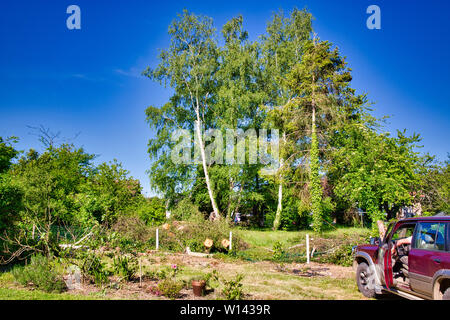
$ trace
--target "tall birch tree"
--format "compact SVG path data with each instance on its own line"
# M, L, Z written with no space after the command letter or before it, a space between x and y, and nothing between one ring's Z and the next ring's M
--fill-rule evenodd
M213 108L217 90L216 75L218 67L218 51L212 19L204 16L198 16L185 10L170 24L168 32L172 39L169 48L161 51L159 56L160 62L156 69L147 68L143 73L148 77L170 87L174 91L168 102L161 108L149 107L146 112L150 124L157 129L157 138L149 141L149 148L158 153L153 147L157 146L159 151L163 148L170 151L170 133L174 128L194 130L196 143L198 144L200 160L208 193L215 217L220 217L209 173L205 150L205 140L202 129L206 130L213 127L215 122ZM158 161L161 167L167 169L167 166L173 166L169 160L165 163Z

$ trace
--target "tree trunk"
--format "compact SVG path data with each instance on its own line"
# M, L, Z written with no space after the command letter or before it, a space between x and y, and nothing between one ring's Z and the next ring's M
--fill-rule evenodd
M282 185L283 183L283 171L282 171L284 163L282 156L280 156L279 178L278 202L277 209L273 225L273 230L278 230L279 226L280 226L282 209L283 189ZM287 142L286 141L286 134L287 133L283 132L283 143Z
M200 110L196 109L197 121L197 126L196 130L200 149L201 154L201 158L208 192L213 210L214 213L216 218L220 218L219 212L216 204L211 186L208 172L207 168L205 150L204 144L200 127L201 123L199 111Z
M313 97L312 104L312 114L311 139L310 162L310 180L311 204L313 216L313 229L316 231L321 231L323 227L323 221L321 205L322 201L322 197L323 193L319 173L319 153L318 140L316 132L316 109Z
M275 219L274 218L273 230L278 230L281 221L282 203L282 194L283 196L282 187L282 182L280 181L278 193L278 204Z

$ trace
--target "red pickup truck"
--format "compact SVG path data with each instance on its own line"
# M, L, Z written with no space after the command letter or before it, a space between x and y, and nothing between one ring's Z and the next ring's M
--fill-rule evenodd
M387 292L393 293L409 299L423 299L450 300L450 216L421 217L409 218L393 222L389 226L383 239L377 238L370 238L370 244L353 247L354 261L354 268L356 272L356 281L360 292L366 297L375 298Z

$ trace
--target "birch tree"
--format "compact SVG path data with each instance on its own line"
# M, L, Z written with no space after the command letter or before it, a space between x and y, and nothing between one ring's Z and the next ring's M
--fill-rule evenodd
M280 130L281 139L280 146L279 170L274 177L270 177L278 187L277 199L277 207L273 227L275 230L279 228L281 219L283 198L283 187L287 182L285 178L289 171L293 159L291 146L288 142L290 133L288 132L286 117L290 116L284 112L288 109L285 108L296 95L296 91L291 88L286 80L287 75L291 72L293 67L300 63L303 52L304 43L309 39L312 30L311 21L311 14L304 10L294 9L287 18L283 12L276 13L268 24L266 33L262 38L262 45L264 64L264 88L269 96L265 104L265 108L268 114L268 118L267 125Z
M215 31L211 19L207 17L194 15L185 10L169 26L169 33L171 40L169 48L161 51L159 57L160 63L155 69L147 68L143 74L172 89L173 93L168 102L161 108L149 107L146 112L149 123L157 129L157 138L149 141L149 148L154 152L150 154L154 156L164 147L170 150L170 132L174 129L187 129L195 131L195 138L199 151L200 160L208 193L215 217L220 217L208 170L208 165L205 152L205 140L202 129L214 128L215 121L213 109L217 88L216 74L218 67L218 52L217 43L214 37ZM173 166L169 159L166 163L159 161L160 169L167 170L167 166ZM183 176L188 175L186 166Z

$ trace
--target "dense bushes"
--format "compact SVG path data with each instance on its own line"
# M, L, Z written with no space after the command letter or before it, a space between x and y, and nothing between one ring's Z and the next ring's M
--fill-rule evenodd
M186 197L177 203L177 204L171 213L171 217L173 220L184 221L188 221L199 222L204 220L204 216L203 215L199 210L197 206L191 202L189 198Z
M25 244L29 247L29 251L42 252L47 255L58 254L58 244L62 241L76 242L94 226L102 225L108 228L115 224L121 217L135 217L135 221L142 221L148 225L159 225L165 220L165 209L163 201L157 198L147 199L142 195L139 181L129 177L129 173L117 160L95 166L92 162L95 156L85 152L83 148L76 148L73 144L48 145L43 152L39 153L31 149L14 164L11 159L19 153L0 137L0 230L2 238L7 239L1 243L0 254L5 256L5 260L14 255L13 252ZM70 231L75 229L82 230L75 235ZM70 233L71 237L59 237Z
M60 275L56 272L51 260L41 255L36 255L31 257L30 263L25 266L16 266L12 271L13 276L17 282L24 286L31 286L46 292L62 292L66 287L66 286Z
M138 217L148 225L158 225L163 223L166 219L165 208L163 200L156 197L151 198L141 198L137 203L134 214Z
M213 221L205 220L200 223L191 223L175 221L160 228L160 247L168 250L182 252L189 246L191 251L202 252L206 251L211 253L218 252L228 252L228 247L229 235L231 228L227 221L223 220ZM234 232L232 240L232 246L233 250L242 250L247 247L246 243L242 240L236 232ZM209 248L205 246L205 242L208 239L213 242Z

